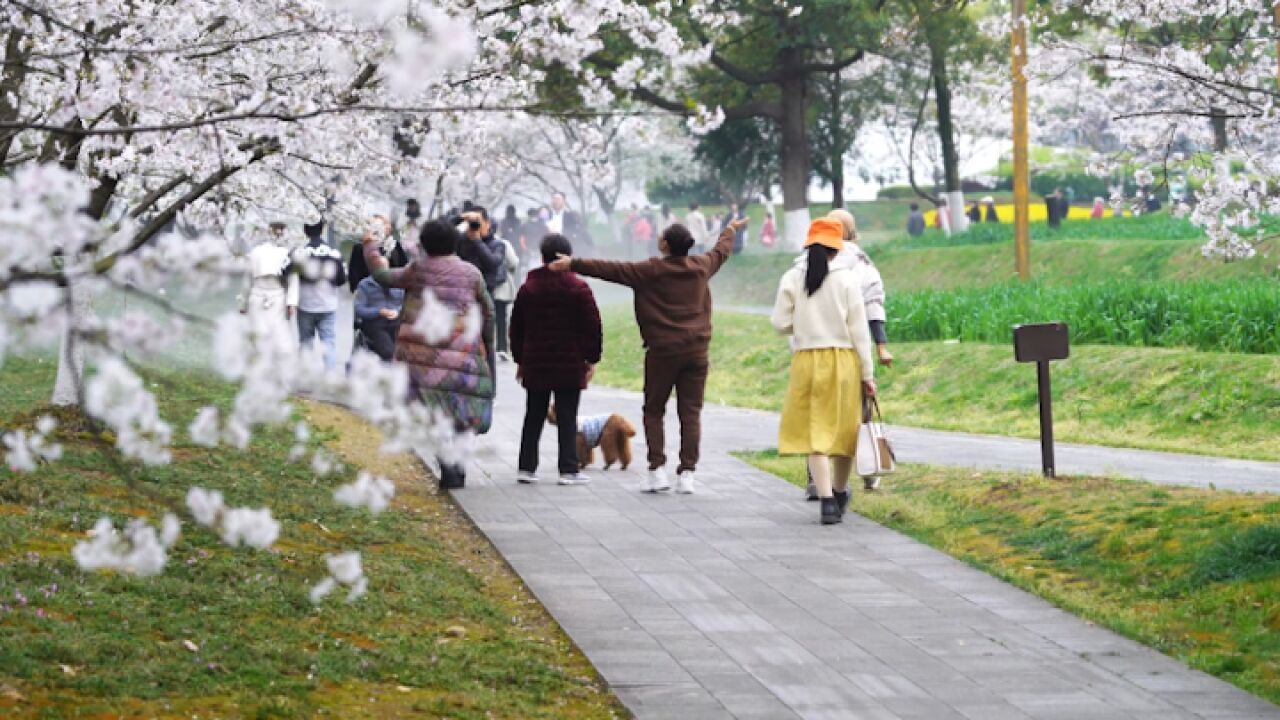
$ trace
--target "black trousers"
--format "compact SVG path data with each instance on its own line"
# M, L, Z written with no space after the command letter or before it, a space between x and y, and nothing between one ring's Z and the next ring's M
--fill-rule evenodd
M572 474L578 472L580 468L577 452L577 416L581 390L574 388L563 390L527 390L527 402L519 456L519 467L521 471L534 472L538 469L540 439L547 420L547 414L552 395L556 398L557 432L559 443L558 466L560 474Z
M389 361L393 359L398 328L397 322L381 318L364 320L361 325L361 332L364 337L369 349L384 361Z
M496 338L495 342L498 352L509 352L508 323L508 316L511 303L508 301L494 300L496 319Z

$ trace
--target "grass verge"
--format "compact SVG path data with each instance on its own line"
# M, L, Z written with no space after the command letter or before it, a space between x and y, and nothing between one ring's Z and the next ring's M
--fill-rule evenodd
M1036 594L1084 618L1146 644L1271 701L1280 701L1280 504L1276 497L1180 488L1162 488L1143 483L1093 478L1046 479L1012 474L908 466L886 481L882 492L856 495L852 509ZM806 481L803 460L765 452L741 455L745 461L802 487Z
M1280 357L1261 355L1235 355L1172 349L1076 346L1071 359L1053 365L1055 434L1063 441L1275 461L1280 460L1275 428L1280 427ZM1035 367L1014 363L1011 345L925 343L894 343L895 368L876 370L886 417L892 423L945 430L1033 438L1038 437ZM790 355L785 340L773 333L766 317L724 312L716 313L707 396L709 402L774 411L780 410L789 372ZM629 307L611 307L604 310L606 355L595 376L599 383L630 389L642 387L644 355Z
M288 463L292 432L264 431L245 452L178 445L173 465L154 469L115 466L102 437L66 413L56 439L66 447L65 459L30 474L0 474L0 714L6 717L139 716L307 717L608 718L627 715L583 657L447 497L436 495L412 457L380 455L377 431L335 408L316 405L299 410L311 420L315 448L325 445L342 459L336 475L318 479L305 464ZM119 521L181 507L186 488L196 484L224 492L230 505L269 506L283 526L280 540L270 552L227 548L213 533L187 521L164 574L149 579L79 571L69 552L101 515ZM30 424L43 410L30 410L50 392L53 362L9 357L0 373L0 417L7 428ZM228 408L231 389L190 373L155 371L148 373L168 421L183 429L200 406L211 403ZM308 588L325 574L323 556L352 549L362 551L370 594L352 605L335 598L315 607L308 599ZM335 505L331 488L350 479L358 465L386 475L398 485L393 508L377 516Z

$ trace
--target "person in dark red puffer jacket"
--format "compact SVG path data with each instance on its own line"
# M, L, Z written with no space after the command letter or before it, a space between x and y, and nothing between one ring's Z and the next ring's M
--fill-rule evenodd
M527 403L520 448L518 482L527 484L537 482L538 447L552 395L556 403L559 446L559 483L563 485L584 484L590 480L581 474L576 446L577 412L581 392L586 389L602 354L602 329L598 308L589 286L574 273L554 273L543 267L531 271L516 297L510 322L510 348L517 368L517 377L527 390ZM563 235L551 234L543 238L540 249L544 264L572 254L572 246Z

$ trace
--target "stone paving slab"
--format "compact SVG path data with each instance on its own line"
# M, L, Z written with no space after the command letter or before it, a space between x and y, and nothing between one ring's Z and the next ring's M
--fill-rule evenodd
M704 443L697 495L639 494L643 462L627 472L591 470L595 483L581 488L554 485L554 436L543 434L541 484L526 487L513 481L524 395L507 373L501 385L494 430L481 441L464 490L453 494L639 719L778 718L1021 720L1089 719L1230 720L1280 718L1280 708L1076 617L900 534L855 515L838 527L821 527L815 509L792 485L731 458L726 451L766 448L775 445L776 415L709 406L704 413ZM592 390L583 399L585 413L621 412L638 424L640 400L634 393ZM635 457L644 458L643 437L636 437Z

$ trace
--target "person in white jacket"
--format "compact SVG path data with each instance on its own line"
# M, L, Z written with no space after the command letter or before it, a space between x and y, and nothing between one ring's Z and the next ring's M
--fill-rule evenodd
M261 240L246 256L243 289L238 297L240 313L255 315L263 314L281 319L292 318L299 301L299 281L297 275L286 271L291 259L289 250L283 236L283 225L273 224L271 228L271 238Z
M499 236L498 240L504 247L504 278L502 283L493 289L492 296L495 305L497 358L508 362L512 359L509 346L508 325L510 307L515 298L518 287L517 276L520 265L519 258L511 242Z
M809 468L821 503L820 521L825 525L841 522L850 497L849 485L862 417L862 396L875 396L872 344L863 297L860 273L850 264L836 262L844 243L844 227L837 219L824 218L811 222L805 245L806 258L782 277L770 323L779 333L792 336L794 351L779 432L779 454L807 456Z

